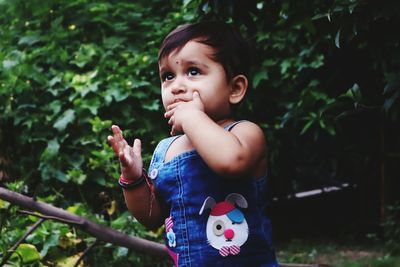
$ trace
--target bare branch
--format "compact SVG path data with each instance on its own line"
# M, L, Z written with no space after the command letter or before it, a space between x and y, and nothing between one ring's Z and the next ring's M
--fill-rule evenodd
M53 216L49 216L41 214L36 212L32 212L24 210L19 210L16 212L23 214L31 215L34 216L45 219L53 220L61 222L67 224L71 225L82 226L84 222L80 221L73 221L66 219L58 217Z
M79 264L83 259L90 251L92 249L99 243L99 240L97 239L88 247L87 247L83 253L79 258L74 265L74 267L80 266L79 265Z
M8 250L6 254L3 258L2 263L1 261L0 266L3 266L8 260L12 255L14 252L23 241L35 230L46 220L42 218L41 218L34 224L33 224L29 230L14 244L12 248Z
M28 197L1 187L0 188L0 198L11 203L33 211L39 212L45 216L49 216L72 222L80 228L100 240L106 242L131 249L140 252L151 255L166 257L168 254L165 246L162 244L136 237L126 235L113 229L93 222L85 218L75 215L64 210L42 202L32 200L32 198Z

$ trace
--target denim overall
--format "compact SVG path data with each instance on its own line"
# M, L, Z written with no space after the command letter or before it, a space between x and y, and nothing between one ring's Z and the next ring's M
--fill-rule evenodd
M271 244L271 224L264 214L266 176L255 180L237 180L221 178L209 168L195 150L185 152L176 156L166 163L164 160L166 152L171 144L179 135L162 140L157 146L152 158L149 170L149 176L155 185L158 197L164 201L170 208L170 216L165 220L166 238L166 246L176 266L249 266L253 267L264 266L278 266ZM247 222L248 232L240 233L235 232L237 236L241 235L248 238L243 244L218 248L213 247L206 231L206 227L213 227L208 225L208 217L219 218L224 216L228 220L232 220L230 226L226 225L226 229L246 224ZM242 208L223 200L232 192L236 198L240 194L247 202L247 207ZM234 232L227 230L223 233L221 228L218 224L213 233L233 239ZM237 122L224 128L229 131ZM210 205L202 207L208 197ZM213 236L212 230L209 236ZM211 199L215 200L215 204Z

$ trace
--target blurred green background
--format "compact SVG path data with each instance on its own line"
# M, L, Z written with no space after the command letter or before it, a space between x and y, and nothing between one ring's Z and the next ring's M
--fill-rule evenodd
M0 182L2 186L28 195L129 234L160 241L162 232L148 232L133 219L126 210L116 180L119 175L119 165L106 140L112 124L119 124L129 141L136 137L141 138L146 166L157 142L169 134L160 98L157 58L158 48L164 36L178 25L201 20L220 19L237 27L253 46L254 56L250 90L245 101L240 107L239 116L256 122L263 128L268 142L269 172L269 209L277 242L318 230L318 234L339 234L371 235L385 245L386 255L398 253L400 240L399 214L400 100L400 2L351 0L325 1L186 0L172 1L30 0L0 0ZM26 249L31 258L11 257L10 264L26 264L34 266L71 264L94 239L71 226L47 221L27 239ZM85 266L165 266L169 263L108 244L101 244L85 258ZM4 254L37 218L16 213L18 208L0 199L0 256ZM308 261L279 254L286 261ZM299 192L308 192L308 197L300 197Z

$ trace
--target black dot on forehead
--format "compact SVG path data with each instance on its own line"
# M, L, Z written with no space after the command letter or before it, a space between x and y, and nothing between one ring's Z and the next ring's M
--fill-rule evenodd
M174 62L177 64L179 64L179 61Z

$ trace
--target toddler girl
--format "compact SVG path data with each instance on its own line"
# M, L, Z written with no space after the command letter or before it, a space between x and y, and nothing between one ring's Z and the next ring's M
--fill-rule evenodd
M143 168L140 140L136 138L132 147L127 144L118 126L112 126L113 136L107 137L120 161L122 175L118 182L123 188L126 205L138 221L150 229L156 229L165 223L166 243L169 252L176 266L278 266L271 245L271 226L264 213L266 172L267 167L266 154L266 144L263 133L259 126L249 121L234 121L233 114L235 107L244 97L248 87L249 47L239 34L226 24L221 22L201 22L176 28L163 41L158 58L161 87L162 102L166 111L164 115L171 127L171 137L162 140L155 149L148 173Z

